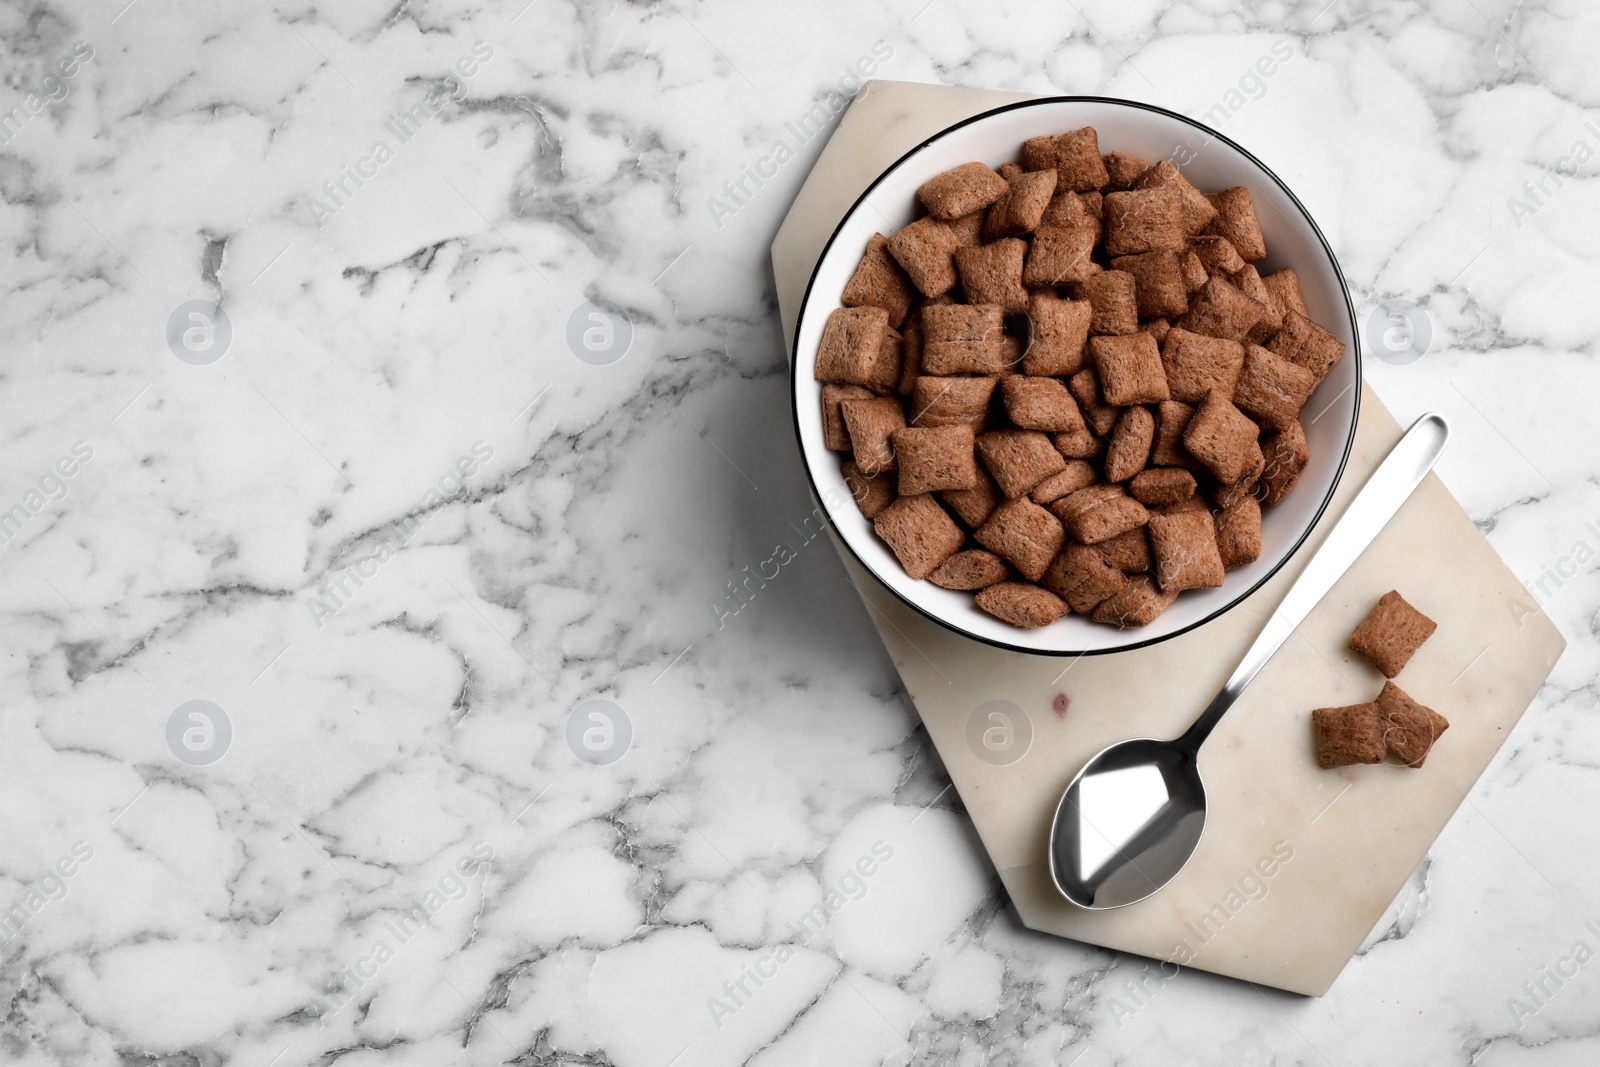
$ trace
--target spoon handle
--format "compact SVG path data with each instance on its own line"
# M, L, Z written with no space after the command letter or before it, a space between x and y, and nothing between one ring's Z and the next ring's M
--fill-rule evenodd
M1415 422L1361 488L1303 570L1223 688L1177 743L1192 753L1197 750L1235 699L1398 511L1439 458L1449 434L1449 425L1441 414L1428 413Z

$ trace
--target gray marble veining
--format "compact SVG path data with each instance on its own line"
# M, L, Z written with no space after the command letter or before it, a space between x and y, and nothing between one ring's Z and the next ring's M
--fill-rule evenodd
M23 1064L786 1064L1159 1062L1581 1064L1600 1054L1597 859L1600 491L1593 447L1596 371L1600 14L1577 3L1271 5L855 3L780 6L695 2L187 6L114 2L0 6L0 412L0 743L0 979L9 995L0 1058ZM853 88L867 75L1041 92L1105 93L1152 101L1212 123L1262 157L1301 196L1335 245L1371 332L1370 380L1401 421L1439 408L1458 431L1440 474L1571 643L1548 686L1352 966L1325 999L1307 1002L1196 973L1149 977L1135 959L1035 935L1017 925L832 549L803 533L811 508L796 451L766 254L773 230Z

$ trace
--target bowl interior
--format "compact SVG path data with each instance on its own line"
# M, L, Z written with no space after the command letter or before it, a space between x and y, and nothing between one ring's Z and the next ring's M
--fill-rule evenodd
M793 376L798 432L805 461L818 496L843 542L876 578L918 611L967 636L1020 651L1054 654L1115 651L1152 643L1200 625L1247 597L1290 556L1319 517L1338 480L1353 435L1359 402L1360 368L1352 311L1337 263L1305 210L1268 170L1236 145L1181 116L1121 100L1058 98L1027 102L984 114L941 133L907 155L885 173L844 218L817 265L797 323ZM1097 127L1101 152L1124 151L1153 161L1170 160L1203 192L1244 184L1251 189L1269 256L1255 265L1262 274L1288 266L1296 269L1309 315L1346 345L1347 353L1315 391L1302 413L1311 458L1298 486L1282 504L1264 510L1261 558L1230 573L1220 589L1185 591L1161 617L1143 629L1120 631L1073 615L1038 630L1021 630L979 611L971 593L951 591L909 577L857 508L839 470L844 455L824 448L820 412L821 384L813 380L813 367L823 327L873 232L891 234L915 218L915 189L930 177L965 162L980 160L994 167L1014 160L1025 138L1086 126Z

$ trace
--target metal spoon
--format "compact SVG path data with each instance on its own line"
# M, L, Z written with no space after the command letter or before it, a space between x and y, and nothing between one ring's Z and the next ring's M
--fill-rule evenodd
M1144 899L1163 887L1185 866L1200 840L1206 817L1206 795L1197 765L1198 751L1220 719L1268 660L1390 520L1437 461L1450 431L1443 416L1430 412L1417 420L1368 479L1301 573L1221 691L1181 737L1168 741L1145 738L1116 743L1093 756L1067 787L1055 812L1050 835L1049 866L1056 888L1075 905L1096 910L1119 907Z

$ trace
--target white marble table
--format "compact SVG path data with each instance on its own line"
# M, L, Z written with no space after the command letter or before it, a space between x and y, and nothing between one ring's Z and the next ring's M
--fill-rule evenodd
M0 826L0 1061L28 1064L796 1064L963 1063L1590 1064L1600 1057L1599 728L1595 727L1600 489L1595 450L1600 118L1596 17L1585 8L1469 3L1422 12L1336 2L1251 16L1155 5L618 5L179 7L141 1L0 10L0 224L11 252L0 285L0 626ZM1311 1001L1197 973L1154 981L1144 961L1025 932L1012 915L834 552L809 531L766 258L773 231L847 94L866 76L1147 99L1210 121L1260 155L1298 191L1337 248L1364 315L1401 300L1431 339L1419 359L1396 331L1368 376L1401 422L1434 407L1457 429L1440 474L1570 640L1549 684L1384 920L1326 997Z

